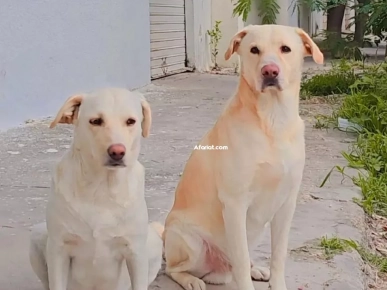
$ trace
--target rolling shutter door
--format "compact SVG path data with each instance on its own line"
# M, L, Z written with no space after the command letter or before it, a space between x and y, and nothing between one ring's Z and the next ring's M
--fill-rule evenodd
M184 0L150 0L150 28L151 50L151 75L152 79L183 71L185 71L186 63L186 43L185 39L186 35L185 22L185 5Z

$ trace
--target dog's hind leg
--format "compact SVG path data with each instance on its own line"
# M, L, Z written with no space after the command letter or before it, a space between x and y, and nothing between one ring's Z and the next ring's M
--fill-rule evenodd
M41 281L43 285L45 290L49 290L48 273L47 265L46 261L46 257L47 233L46 224L42 223L37 225L33 227L30 240L30 248L29 252L30 262L33 270L38 277Z
M185 239L181 235L178 229L174 228L165 230L164 235L165 254L166 266L166 274L179 284L186 290L205 290L206 286L203 280L191 274L195 269L197 264L200 262L201 248L200 242L193 239L190 241L190 245L188 245Z
M215 246L210 244L193 231L190 234L189 226L185 225L182 232L179 227L171 226L164 234L165 253L166 265L166 273L176 282L182 286L185 290L205 290L206 286L205 282L212 284L223 284L228 283L231 279L231 274L228 262L223 253Z

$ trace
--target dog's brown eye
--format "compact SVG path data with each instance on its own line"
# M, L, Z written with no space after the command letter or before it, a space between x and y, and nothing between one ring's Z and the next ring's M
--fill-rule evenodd
M104 123L103 122L102 118L94 118L96 119L92 119L88 122L91 122L89 123L95 126L100 126Z
M256 47L252 47L250 51L252 54L259 54L260 52L258 48Z
M127 123L128 126L134 125L136 122L137 121L131 118L129 118L126 123Z
M287 46L281 46L281 52L283 53L287 53L291 52L291 49Z

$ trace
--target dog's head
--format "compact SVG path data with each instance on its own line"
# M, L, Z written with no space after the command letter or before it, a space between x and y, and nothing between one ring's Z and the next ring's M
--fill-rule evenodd
M88 94L76 95L68 98L49 127L52 128L59 123L75 124L74 144L75 150L79 150L81 154L86 158L92 158L97 166L104 166L110 169L125 167L132 164L138 158L140 147L141 136L148 137L151 124L151 112L149 104L141 94L136 92L132 92L125 89L112 88L96 91Z
M274 90L281 91L286 89L290 84L299 83L301 76L304 56L312 56L315 62L319 64L323 63L324 59L323 55L317 46L309 36L302 29L293 27L277 25L250 25L238 32L231 40L229 47L225 54L225 59L228 60L235 51L240 56L241 64L241 73L252 89L261 92L265 92L269 90Z

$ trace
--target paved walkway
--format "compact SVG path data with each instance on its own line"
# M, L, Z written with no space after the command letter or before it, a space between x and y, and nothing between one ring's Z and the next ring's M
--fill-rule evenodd
M307 144L307 157L304 181L290 239L290 253L287 270L288 290L332 290L363 289L363 280L361 270L361 262L355 253L338 256L329 262L321 258L321 253L312 247L321 236L335 234L357 240L362 240L363 211L350 200L357 194L350 184L340 184L341 177L336 175L323 190L317 187L332 166L343 162L340 156L340 151L347 148L348 135L337 132L329 132L313 129L310 120L313 113L313 106L303 106L302 111L307 122L306 140ZM51 130L47 126L49 120L41 120L0 134L0 290L37 290L42 288L30 267L28 259L28 249L29 227L34 224L43 221L50 181L50 171L55 161L59 159L71 142L72 132L71 127L63 125ZM151 220L163 220L172 203L174 190L185 163L194 146L207 130L212 126L225 102L236 89L237 77L233 76L201 75L197 74L183 74L154 82L144 90L153 110L153 126L150 138L143 141L141 160L146 169L146 194ZM266 265L270 256L270 239L267 232L253 258ZM176 290L182 289L161 273L150 289ZM267 289L267 283L256 283L256 289ZM210 286L209 289L232 289L232 285L227 287L223 286Z

